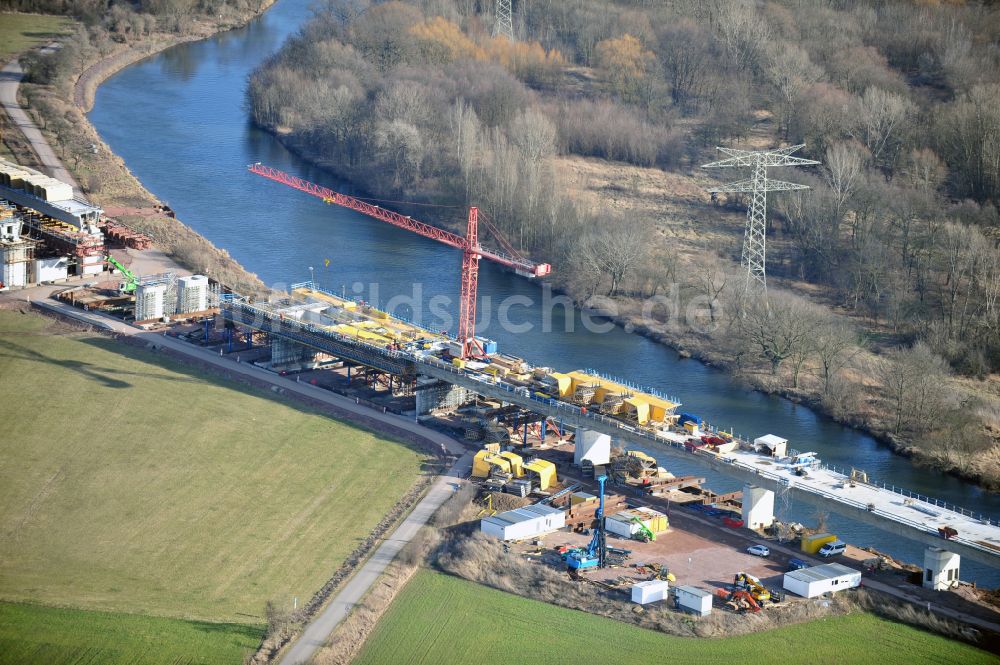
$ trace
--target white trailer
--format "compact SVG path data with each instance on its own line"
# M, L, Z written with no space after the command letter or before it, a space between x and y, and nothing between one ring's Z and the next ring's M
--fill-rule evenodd
M631 586L631 598L632 602L642 605L660 601L666 599L669 594L669 584L667 581L655 580L639 582Z
M549 532L557 530L565 526L565 515L564 511L545 505L530 505L481 519L481 532L505 541L528 539Z
M858 587L861 582L861 572L838 563L830 563L789 572L784 575L783 582L783 589L805 598L812 598L827 593L833 593L847 589Z
M708 591L692 586L682 586L675 589L675 596L677 607L687 612L702 616L706 616L710 614L712 609L712 593Z

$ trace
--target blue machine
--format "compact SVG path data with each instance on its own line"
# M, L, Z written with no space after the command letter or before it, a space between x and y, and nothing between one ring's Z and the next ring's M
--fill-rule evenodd
M572 569L583 569L593 567L603 568L606 564L607 552L604 515L605 503L605 484L608 476L603 475L597 478L599 485L599 507L596 514L597 526L592 539L585 550L577 550L569 552L566 558L567 565Z
M702 418L696 415L688 413L681 413L678 420L678 426L683 426L685 422L691 422L700 427L703 425Z

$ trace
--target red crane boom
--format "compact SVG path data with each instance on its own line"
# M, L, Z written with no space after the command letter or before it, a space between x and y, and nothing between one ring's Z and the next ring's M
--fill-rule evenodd
M313 183L260 163L247 167L251 172L320 198L327 202L351 209L392 225L438 241L463 251L460 312L459 318L458 339L462 344L462 354L463 358L482 354L482 348L475 339L476 303L479 258L485 258L514 269L517 273L530 277L539 277L551 273L551 265L544 263L534 263L518 255L492 224L486 223L497 240L509 253L485 249L480 245L478 235L478 208L470 207L466 235L464 237L361 200Z

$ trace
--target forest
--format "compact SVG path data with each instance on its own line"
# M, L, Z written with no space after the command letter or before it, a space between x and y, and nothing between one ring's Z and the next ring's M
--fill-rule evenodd
M990 484L1000 479L1000 264L997 202L1000 186L1000 11L984 3L826 0L521 0L513 3L514 41L493 34L493 1L433 0L375 3L335 0L316 8L313 20L250 77L247 103L253 119L297 150L377 197L480 207L517 246L556 265L555 284L582 303L610 303L627 318L651 297L677 293L683 302L699 296L711 303L698 326L667 312L645 330L725 365L760 387L811 401L838 419L865 427L920 458ZM678 221L631 204L611 205L580 196L567 181L571 164L666 175L705 191L715 176L698 167L717 158L716 146L752 149L803 143L802 156L822 162L818 167L768 175L808 185L809 190L770 196L768 224L768 299L746 297L739 265L746 202L738 194L712 200L705 192L687 203L688 215L707 232L677 233ZM643 198L635 182L609 182L605 189L624 201Z

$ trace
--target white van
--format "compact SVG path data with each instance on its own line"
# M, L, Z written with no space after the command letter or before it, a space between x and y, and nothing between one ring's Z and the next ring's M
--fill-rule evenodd
M845 551L847 544L844 542L839 540L835 540L825 544L818 550L818 555L826 558L841 554Z

